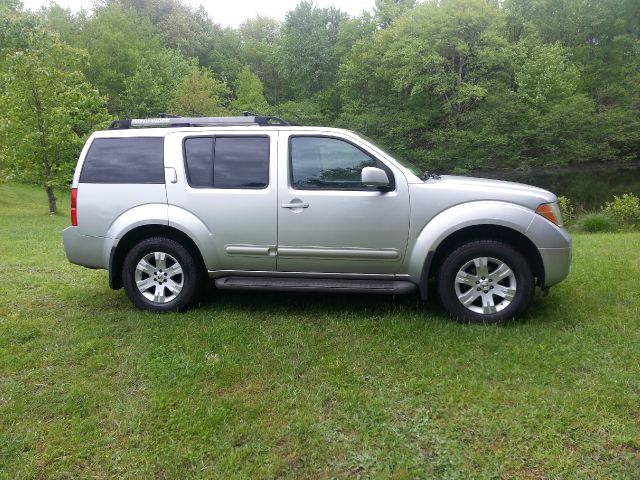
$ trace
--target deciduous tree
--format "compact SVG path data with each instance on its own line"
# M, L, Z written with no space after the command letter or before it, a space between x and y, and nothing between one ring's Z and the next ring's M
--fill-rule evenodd
M55 35L48 34L40 30L34 30L30 38L30 45L26 48L17 50L7 58L4 88L0 97L0 150L10 177L40 185L47 191L50 212L55 213L57 209L54 188L68 184L72 176L78 154L87 135L94 129L103 125L107 118L103 98L87 81L81 70L81 65L86 59L86 52L68 46Z
M245 111L255 112L259 114L266 114L269 107L267 102L263 94L263 86L259 78L251 72L250 68L246 65L240 73L236 82L236 97L231 104L232 109L236 114L240 114Z
M180 82L177 86L174 92L171 104L171 113L183 116L210 116L223 115L227 112L226 107L229 95L229 90L225 82L218 80L206 69L192 66L189 72Z

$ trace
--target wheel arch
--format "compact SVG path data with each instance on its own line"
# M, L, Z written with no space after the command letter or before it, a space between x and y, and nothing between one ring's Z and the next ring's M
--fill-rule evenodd
M535 284L541 286L545 284L545 273L544 264L539 251L533 242L524 234L512 228L493 224L481 224L464 227L451 233L440 242L435 249L429 251L425 260L419 287L422 298L426 299L428 295L427 290L428 280L437 274L447 256L460 246L471 241L482 240L496 240L507 243L521 253L529 264L535 277Z
M115 290L122 288L122 270L125 257L134 245L145 239L155 237L163 237L171 239L183 245L194 257L199 264L206 270L203 256L195 242L189 235L174 227L161 224L147 224L135 228L129 231L112 247L109 258L109 286Z

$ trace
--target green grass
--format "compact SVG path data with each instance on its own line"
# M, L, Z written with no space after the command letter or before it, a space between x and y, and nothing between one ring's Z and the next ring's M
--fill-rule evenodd
M68 223L68 215L48 216L44 193L28 187L0 184L0 477L9 478L356 478L640 478L640 234L575 235L574 268L568 280L552 290L547 298L538 293L524 319L503 327L464 326L450 321L435 301L424 306L416 297L338 296L272 293L211 292L199 307L185 314L159 315L135 310L122 292L109 290L106 271L92 271L67 263L61 246L61 231ZM59 200L66 209L68 196Z

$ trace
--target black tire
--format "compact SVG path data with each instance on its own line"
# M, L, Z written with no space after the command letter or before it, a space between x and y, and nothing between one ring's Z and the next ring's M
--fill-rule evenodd
M180 311L185 310L197 298L203 279L203 268L190 252L181 244L174 240L162 237L153 237L144 240L135 245L128 253L123 263L122 276L123 283L126 294L136 307L157 312ZM139 265L146 256L151 271L138 272L139 280L146 280L151 283L148 290L143 292L137 285L136 273ZM177 262L181 273L173 273L179 270L172 270ZM156 252L166 255L164 257L155 257ZM166 265L163 270L158 266ZM172 276L167 278L167 271ZM163 291L157 295L153 293Z
M509 244L496 240L479 240L464 244L453 251L446 257L437 275L437 289L442 304L452 317L463 323L486 324L497 324L516 317L526 310L533 295L535 284L531 267L524 256ZM501 278L508 269L510 273L507 277ZM482 259L487 259L486 271ZM463 300L470 303L465 307ZM499 266L505 264L507 269ZM485 270L487 275L481 275ZM460 272L461 278L457 278Z

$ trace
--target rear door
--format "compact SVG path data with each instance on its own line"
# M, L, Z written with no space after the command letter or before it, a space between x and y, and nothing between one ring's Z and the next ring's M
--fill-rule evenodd
M170 224L181 215L193 222L201 222L206 228L207 236L198 240L206 244L206 251L213 252L204 258L208 269L218 271L272 271L276 269L277 215L276 207L277 195L276 181L277 167L277 131L241 129L237 131L227 130L208 133L175 133L167 136L165 166L175 171L175 178L167 182Z

